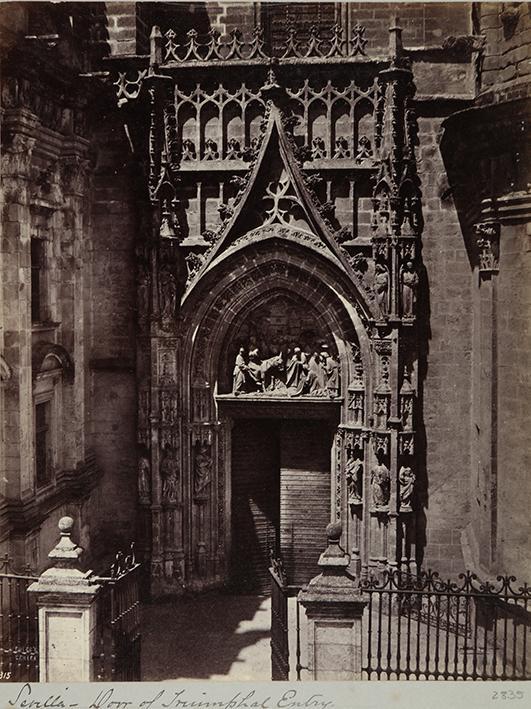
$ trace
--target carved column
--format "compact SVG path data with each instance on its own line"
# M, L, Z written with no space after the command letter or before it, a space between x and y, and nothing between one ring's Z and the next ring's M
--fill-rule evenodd
M409 63L403 52L400 26L395 21L390 29L389 67L378 74L379 94L376 110L375 144L378 172L373 196L372 245L375 264L374 294L379 315L375 324L379 334L373 341L379 376L373 395L372 412L373 460L371 464L371 492L372 496L369 565L410 563L414 549L414 488L416 477L414 415L416 396L416 365L418 350L416 322L420 264L420 240L423 224L422 220L420 182L417 172L415 150L417 143L416 121L411 102L415 89ZM404 366L402 351L407 353L408 382L401 377ZM380 488L387 475L389 488L384 495Z

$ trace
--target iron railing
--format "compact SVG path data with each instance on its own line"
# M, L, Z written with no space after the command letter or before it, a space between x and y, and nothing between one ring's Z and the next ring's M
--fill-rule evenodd
M290 677L290 642L291 634L295 632L295 652L296 660L295 671L297 680L301 681L301 670L306 669L301 663L301 644L300 640L301 628L299 599L295 598L295 628L290 627L290 619L289 598L297 597L301 587L289 584L283 565L280 559L271 556L271 566L269 570L271 577L271 675L273 681L288 681Z
M39 681L39 656L38 611L34 595L28 592L28 587L38 579L28 567L18 572L13 569L9 558L7 555L0 560L0 680L5 681L26 682Z
M97 601L97 625L95 667L96 678L101 681L139 681L141 676L141 576L142 566L136 559L134 545L132 543L128 555L119 552L116 556L115 560L106 573L101 576L95 576L90 580L101 585Z
M369 599L364 618L363 640L366 644L363 669L366 679L505 680L522 680L531 679L528 635L531 622L531 588L526 584L515 588L515 578L510 576L498 576L496 583L480 582L473 573L460 574L458 582L444 581L434 571L422 572L417 575L395 571L385 571L380 579L371 579L361 584Z

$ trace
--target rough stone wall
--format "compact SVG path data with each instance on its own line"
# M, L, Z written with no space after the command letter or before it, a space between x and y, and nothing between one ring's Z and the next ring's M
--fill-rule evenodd
M467 485L469 467L471 343L470 267L456 211L451 198L444 198L444 167L439 147L441 119L419 117L420 161L425 225L422 251L426 274L426 300L421 305L425 319L426 352L423 391L427 482L425 514L427 518L425 564L446 573L462 570L461 530L466 526L469 508Z
M477 3L479 12L479 29L486 38L482 71L482 100L488 102L524 97L530 95L531 57L531 12L529 3Z
M38 571L47 563L47 553L57 538L56 520L68 508L85 531L90 517L90 494L97 483L97 471L86 440L86 394L85 303L91 299L85 264L88 219L86 194L89 182L88 142L84 133L84 105L75 88L80 56L73 33L60 36L58 43L43 50L42 43L23 40L25 32L51 32L61 26L61 11L14 5L11 23L9 11L1 14L3 61L2 90L3 114L2 137L2 239L0 251L0 351L9 369L1 368L0 426L2 430L0 522L0 538L18 566L27 561ZM36 403L45 401L49 407L46 465L39 480L35 454ZM40 246L40 308L31 307L36 285L32 272L32 239Z
M366 35L371 47L377 49L386 49L388 45L388 30L393 13L398 12L401 25L404 29L404 40L408 46L440 46L447 32L455 35L470 34L470 13L471 3L402 3L398 5L391 3L361 3L347 2L344 9L337 8L338 19L348 17L348 22L353 26L358 22L366 28ZM237 28L248 31L257 23L256 4L222 0L207 4L207 10L213 26L224 32ZM296 6L292 3L267 3L261 3L261 13L274 12L287 17L297 18ZM317 19L318 7L314 2L315 15ZM335 3L325 3L331 7ZM326 13L321 9L321 16Z
M132 189L133 179L129 164L129 149L120 116L110 112L97 115L94 122L100 126L95 137L98 156L93 179L90 255L92 287L91 316L91 332L89 350L91 373L90 381L91 393L90 427L92 443L98 462L103 470L101 506L99 510L100 520L94 540L98 548L106 551L122 547L134 538L136 517L136 390L135 369L136 347L135 317L136 309L136 265L134 253L134 241L136 237L135 203Z
M171 28L178 32L182 30L181 20L174 19L177 15L187 23L191 18L197 20L190 26L197 26L200 32L206 32L211 27L226 35L236 28L248 34L267 13L275 13L282 17L297 18L296 7L293 3L266 3L238 2L234 0L219 0L208 2L151 3L117 2L106 3L106 40L111 54L139 54L145 52L151 24L158 24L164 30ZM354 26L358 22L366 28L366 35L370 46L377 50L386 50L388 43L388 30L393 13L398 12L406 44L415 47L440 47L447 34L466 35L471 32L471 3L418 2L412 3L360 3L348 2L344 3L326 3L330 11L319 10L317 3L308 3L307 15L333 17Z
M531 577L531 555L529 551L529 502L531 491L529 442L531 387L531 351L529 346L531 313L531 292L530 223L526 225L507 225L502 228L500 251L500 266L498 296L498 351L497 355L498 401L498 536L499 556L498 569L510 573L517 573L520 581L528 581Z

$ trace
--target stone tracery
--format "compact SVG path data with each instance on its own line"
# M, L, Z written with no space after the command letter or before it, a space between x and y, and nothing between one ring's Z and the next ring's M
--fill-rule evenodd
M146 315L139 319L147 331L149 312L155 313L153 346L160 352L153 375L159 388L159 409L149 425L159 432L151 474L161 476L161 486L152 485L153 504L182 505L182 519L169 521L164 544L154 544L154 566L163 558L180 568L184 564L194 579L212 579L227 564L222 537L229 533L224 523L225 493L230 467L230 423L219 413L229 400L240 405L318 405L318 401L338 408L339 425L333 451L333 506L336 519L348 518L345 527L355 562L363 571L383 557L393 564L397 513L414 511L414 444L416 420L416 381L413 369L399 382L401 327L415 328L419 280L420 192L415 167L415 120L409 101L413 91L411 74L400 57L400 31L394 27L392 67L362 80L335 83L315 76L298 83L283 69L265 69L262 83L242 70L240 80L219 82L212 77L195 85L180 77L169 93L149 75L143 78L149 87L151 128L149 147L151 198L155 214L154 241L140 256L139 301ZM357 217L360 195L372 202L372 223L361 240ZM231 61L237 61L240 39L235 37ZM162 535L154 512L153 535ZM191 36L191 51L201 51Z

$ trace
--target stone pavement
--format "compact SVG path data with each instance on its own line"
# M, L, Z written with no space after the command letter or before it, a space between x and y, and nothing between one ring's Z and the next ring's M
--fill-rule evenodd
M142 681L186 679L242 680L270 680L270 599L262 596L234 596L217 593L212 593L194 597L179 599L144 606L142 649Z

